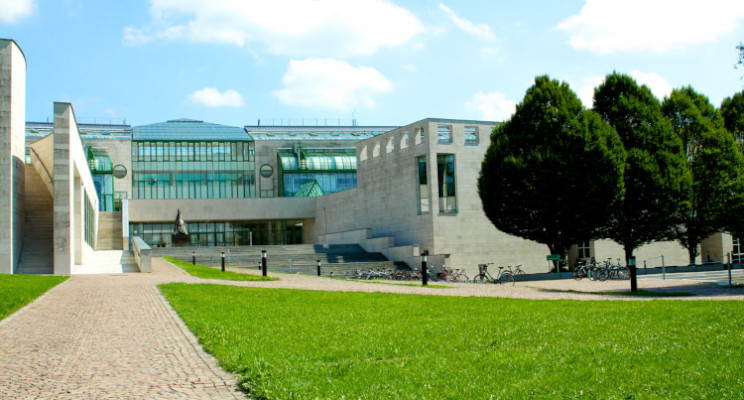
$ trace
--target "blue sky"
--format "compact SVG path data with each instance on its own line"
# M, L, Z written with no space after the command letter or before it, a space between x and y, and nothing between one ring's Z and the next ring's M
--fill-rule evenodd
M590 108L592 91L612 70L630 74L649 87L661 99L676 87L691 85L718 106L722 99L744 89L744 69L734 70L737 43L744 41L744 0L672 1L645 0L505 1L257 0L154 0L148 1L0 0L0 38L15 39L27 57L26 120L47 121L55 101L71 101L80 122L115 118L136 126L184 117L237 126L280 119L333 121L357 119L360 125L403 125L428 117L502 121L508 117L538 74L566 81Z

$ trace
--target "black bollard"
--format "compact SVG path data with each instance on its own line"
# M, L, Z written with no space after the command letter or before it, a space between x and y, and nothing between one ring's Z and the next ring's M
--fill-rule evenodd
M262 250L262 265L261 263L262 269L262 276L267 276L267 257L266 250Z
M317 276L321 276L321 260L317 260Z
M195 265L196 263L195 252L192 252L192 264Z
M221 268L222 272L225 272L225 253L223 250L221 253Z
M421 269L422 279L422 285L427 287L428 283L428 275L426 262L427 260L427 252L423 252L421 253L422 261Z

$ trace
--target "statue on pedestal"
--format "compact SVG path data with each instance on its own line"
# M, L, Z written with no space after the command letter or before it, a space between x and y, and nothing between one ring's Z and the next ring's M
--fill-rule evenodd
M172 243L174 247L180 247L188 245L190 242L189 235L186 229L185 223L181 215L179 208L177 214L174 224L174 230L172 236Z

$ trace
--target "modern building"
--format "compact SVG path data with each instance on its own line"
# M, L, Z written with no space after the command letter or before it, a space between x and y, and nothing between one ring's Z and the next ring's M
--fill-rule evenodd
M383 253L388 259L418 265L422 253L428 254L430 263L463 268L472 273L479 263L494 262L501 265L522 265L527 272L548 272L547 246L499 232L486 218L477 191L477 177L496 122L429 118L403 126L360 126L356 124L310 123L303 124L265 123L236 127L188 119L177 119L141 126L108 123L78 124L70 104L54 103L54 122L25 122L25 58L14 41L0 40L0 161L0 207L6 218L0 218L0 272L74 273L82 265L96 265L103 250L127 249L136 237L153 247L172 247L173 221L180 210L193 246L235 246L313 244L357 244L368 251ZM594 256L597 260L623 257L622 248L609 240L578 244L571 250L570 261ZM653 260L664 254L670 263L685 264L688 252L675 242L654 243L636 250L637 260ZM725 234L716 234L702 244L702 257L721 261L728 252L739 251L738 242Z

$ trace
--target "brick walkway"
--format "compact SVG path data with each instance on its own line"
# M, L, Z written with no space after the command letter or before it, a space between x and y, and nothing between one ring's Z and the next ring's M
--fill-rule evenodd
M135 274L72 276L68 281L53 289L30 306L0 322L0 399L224 399L245 398L244 394L238 391L236 378L224 372L211 355L205 353L195 339L156 288L157 284L173 281L193 281L178 269L166 263L159 263L153 274Z

